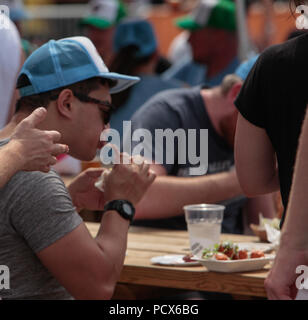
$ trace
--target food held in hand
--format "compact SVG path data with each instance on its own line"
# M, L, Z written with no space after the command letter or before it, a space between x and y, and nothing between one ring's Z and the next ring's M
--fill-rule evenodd
M102 174L99 179L95 182L95 187L101 191L104 192L104 178L111 172L112 168L104 170Z
M268 226L271 228L269 229L274 229L273 231L277 230L278 232L280 229L280 219L278 218L271 219L262 217L262 214L259 214L259 225L251 224L250 223L250 227L256 236L260 237L258 238L263 242L273 242L269 240L268 237L267 233L268 233L266 226Z

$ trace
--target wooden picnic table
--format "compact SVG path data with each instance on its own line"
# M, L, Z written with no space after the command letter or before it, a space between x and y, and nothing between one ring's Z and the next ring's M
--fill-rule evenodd
M182 231L136 227L132 226L129 230L127 252L122 272L118 283L118 287L126 287L126 293L129 294L128 287L146 286L152 288L167 288L225 293L231 294L241 297L266 297L266 293L264 287L264 281L268 273L269 265L262 270L250 272L228 273L209 272L204 266L179 267L155 265L151 264L150 260L152 257L170 254L185 254L189 253L189 241L187 231ZM230 240L236 242L259 242L258 237L250 236L223 234L220 240ZM99 227L99 223L86 222L86 224L92 236L96 235Z

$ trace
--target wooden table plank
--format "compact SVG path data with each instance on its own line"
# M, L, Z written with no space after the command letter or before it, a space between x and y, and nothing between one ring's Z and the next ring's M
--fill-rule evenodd
M219 292L251 296L266 297L263 281L263 279L250 278L249 280L240 274L230 274L209 272L203 271L190 272L177 268L171 270L167 268L157 268L149 267L137 268L139 267L125 265L124 270L121 275L119 281L121 283L148 285L163 287L201 291Z

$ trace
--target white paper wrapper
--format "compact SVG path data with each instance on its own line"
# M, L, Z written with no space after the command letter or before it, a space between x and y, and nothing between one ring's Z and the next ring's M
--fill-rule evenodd
M95 185L96 188L103 192L104 192L104 180L107 175L109 175L112 169L111 167L110 169L104 170L100 178L96 181L94 185Z
M280 236L281 232L275 228L274 228L270 225L269 224L265 224L264 226L267 234L267 237L268 241L272 243L275 247L277 249L279 245L280 241Z

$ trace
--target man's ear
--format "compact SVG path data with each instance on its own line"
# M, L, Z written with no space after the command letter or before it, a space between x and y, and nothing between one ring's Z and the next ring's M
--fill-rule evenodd
M235 100L241 89L242 85L242 83L240 82L236 82L231 88L228 93L227 95L227 99L232 103L234 103Z
M57 109L60 114L65 117L71 119L72 115L72 103L75 98L72 91L69 89L65 89L63 90L62 90L58 97L57 102Z

